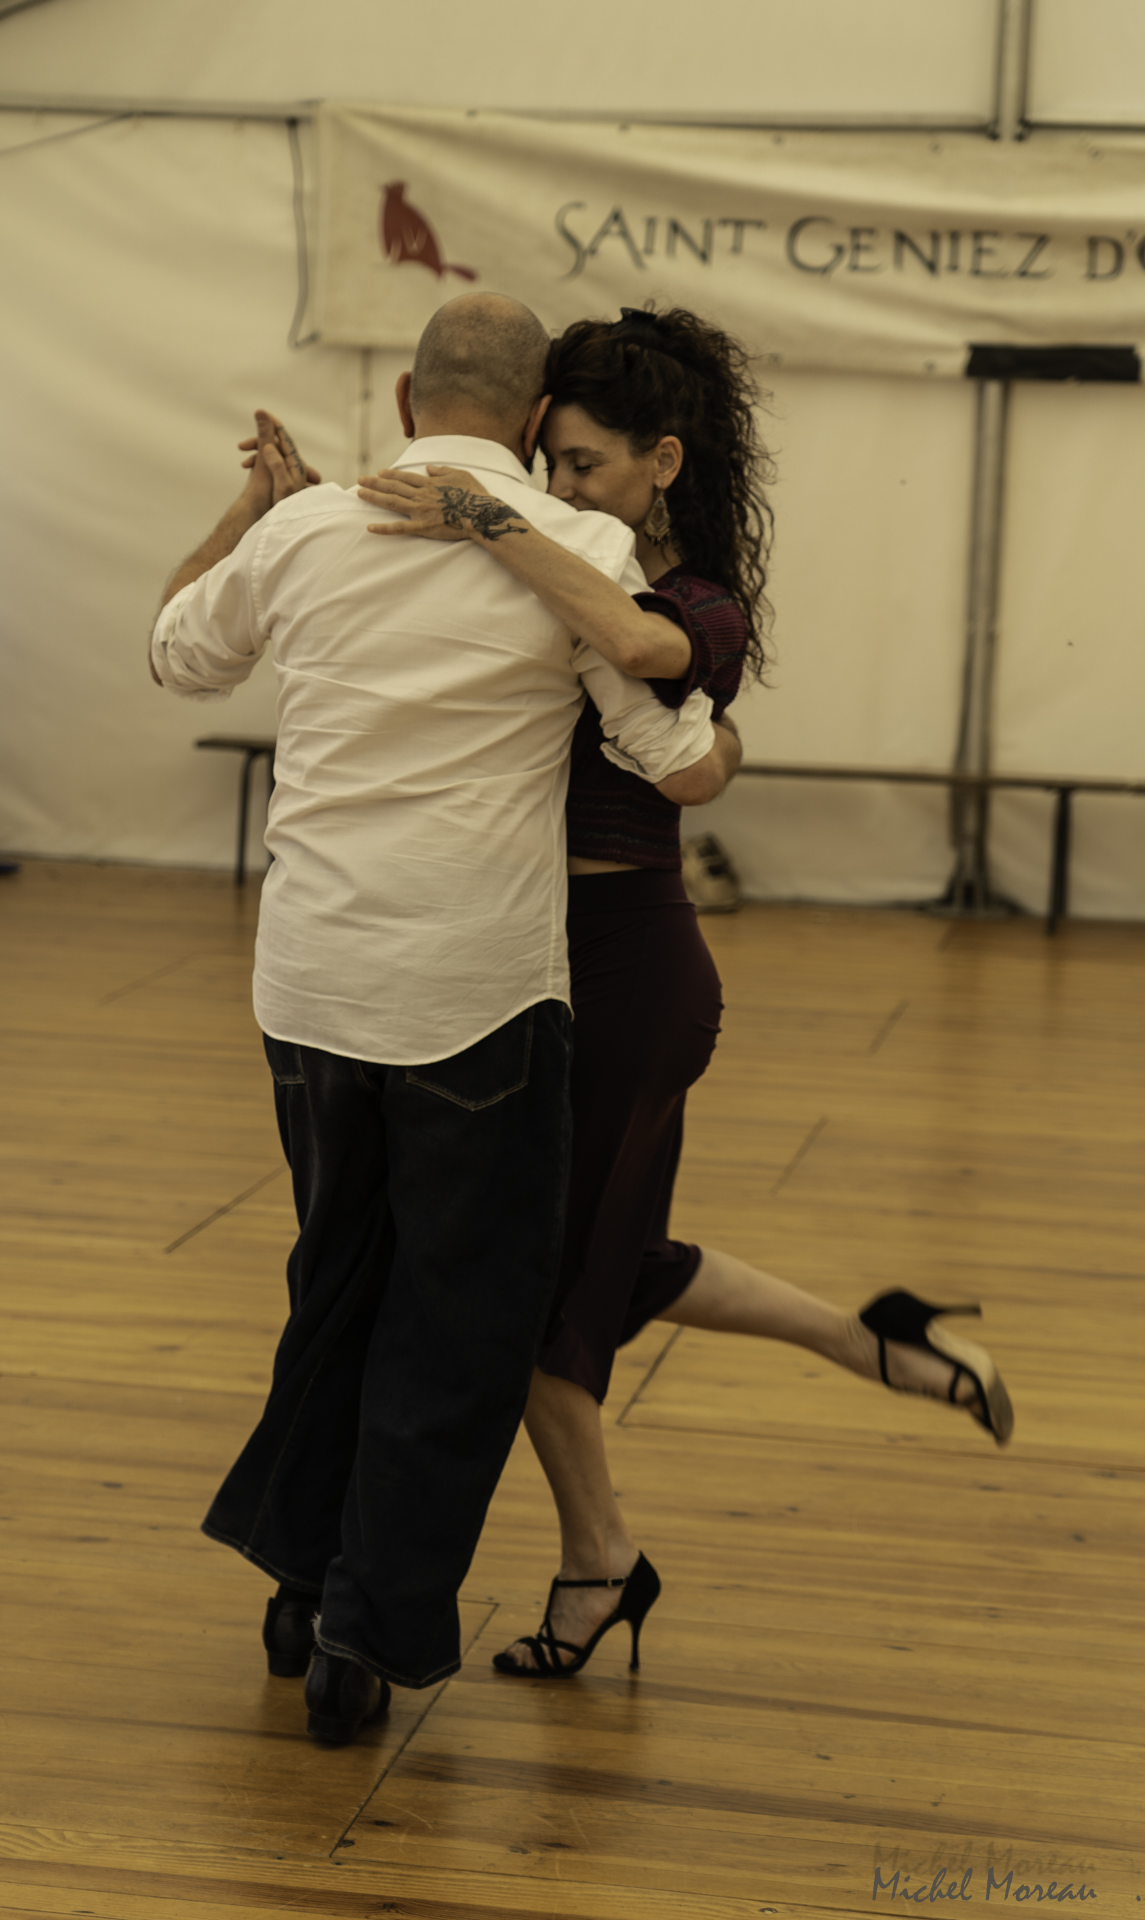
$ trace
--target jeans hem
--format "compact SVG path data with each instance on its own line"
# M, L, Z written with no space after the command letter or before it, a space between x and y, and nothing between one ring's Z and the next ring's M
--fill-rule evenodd
M317 1649L321 1652L343 1658L389 1682L410 1690L421 1690L442 1681L460 1670L461 1660L457 1659L423 1677L413 1677L386 1666L353 1648L328 1638L319 1630L315 1635Z
M312 1585L308 1580L300 1579L289 1571L279 1567L254 1551L247 1543L225 1533L205 1521L199 1527L202 1533L217 1543L228 1546L240 1554L243 1558L280 1583L296 1588L301 1591L312 1592L320 1601L323 1589Z

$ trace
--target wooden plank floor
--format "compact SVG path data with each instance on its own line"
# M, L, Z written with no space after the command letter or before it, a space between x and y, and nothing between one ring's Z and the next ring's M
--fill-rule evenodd
M654 1326L622 1356L606 1416L617 1487L666 1583L633 1680L615 1635L577 1682L522 1685L493 1674L489 1654L536 1621L556 1556L552 1512L527 1443L515 1449L463 1596L466 1666L442 1689L397 1694L388 1721L347 1751L323 1752L304 1737L299 1685L266 1678L258 1633L267 1582L196 1530L211 1494L257 1414L283 1309L292 1213L248 991L257 888L238 896L222 876L34 863L0 886L4 1090L0 1167L3 1686L0 1692L0 1913L217 1920L264 1910L352 1920L373 1916L727 1920L850 1913L890 1904L960 1888L969 1901L1053 1902L1067 1886L1102 1915L1132 1915L1145 1903L1142 1604L1145 928L1069 924L1049 943L1037 923L955 926L912 914L761 908L705 923L729 1001L718 1059L694 1098L675 1225L851 1305L886 1284L985 1303L985 1333L1016 1400L1016 1441L1002 1454L966 1418L859 1382L798 1351Z

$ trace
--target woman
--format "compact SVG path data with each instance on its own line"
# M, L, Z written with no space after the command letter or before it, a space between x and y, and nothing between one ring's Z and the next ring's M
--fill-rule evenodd
M1007 1397L987 1355L930 1326L937 1311L901 1292L850 1316L728 1255L671 1240L667 1228L687 1090L706 1069L720 1024L720 982L680 880L678 783L659 791L609 759L595 710L587 706L574 735L568 800L569 944L574 1016L573 1161L559 1303L531 1388L525 1423L555 1495L563 1556L540 1631L495 1657L497 1669L516 1675L577 1672L605 1630L627 1619L637 1666L639 1628L660 1583L631 1536L608 1477L600 1414L615 1350L652 1318L797 1342L864 1376L966 1407L1002 1444L1013 1425ZM699 686L712 698L722 780L738 765L738 739L724 716L745 671L761 673L769 512L761 489L766 457L758 442L747 356L735 340L682 309L659 314L624 309L619 323L577 322L552 346L546 381L552 400L542 428L550 491L578 509L610 512L630 526L651 591L636 600L516 516L469 475L448 469L388 472L362 484L361 497L406 517L371 528L378 534L476 540L606 658L647 680L668 707Z

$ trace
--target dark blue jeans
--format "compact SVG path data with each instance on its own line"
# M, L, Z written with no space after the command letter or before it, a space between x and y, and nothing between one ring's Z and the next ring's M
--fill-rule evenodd
M211 1507L203 1529L282 1581L321 1596L320 1644L406 1687L428 1686L460 1665L456 1596L472 1559L486 1511L521 1418L560 1263L570 1143L568 1095L570 1016L562 1003L547 1000L451 1059L419 1067L381 1066L267 1038L280 1132L291 1169L300 1233L287 1265L291 1310L276 1356L271 1390L262 1419Z

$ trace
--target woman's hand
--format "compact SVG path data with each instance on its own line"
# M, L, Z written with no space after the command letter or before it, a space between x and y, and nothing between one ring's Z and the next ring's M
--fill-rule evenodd
M367 531L382 535L407 535L442 541L475 540L493 542L510 533L528 531L528 524L515 510L491 494L469 472L431 464L425 475L402 469L387 470L359 481L358 496L369 504L403 516L400 520L371 524Z

